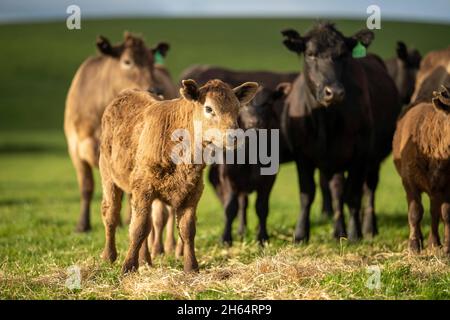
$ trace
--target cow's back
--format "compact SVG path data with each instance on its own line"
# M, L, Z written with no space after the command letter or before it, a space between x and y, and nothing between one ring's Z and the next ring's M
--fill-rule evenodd
M89 137L99 136L100 132L101 117L107 104L115 97L115 93L108 80L110 76L111 59L103 56L98 56L89 58L79 67L71 84L66 101L65 117L64 124L66 135L73 134L77 135L79 140Z
M447 48L430 52L424 57L420 65L419 71L417 75L415 90L411 99L411 105L415 105L421 102L429 102L433 96L433 91L438 90L441 85L450 86L450 46Z
M227 83L233 87L237 86L245 82L258 82L260 85L269 89L275 89L278 84L282 82L293 82L298 75L298 72L286 72L256 71L238 71L220 67L204 65L195 65L187 69L181 74L180 79L192 79L201 85L205 84L209 79L219 79Z
M369 83L368 87L370 98L370 108L372 113L372 117L374 130L374 147L373 160L380 161L390 153L392 146L392 138L395 130L397 118L401 110L401 104L397 88L384 63L378 56L371 54L361 60Z

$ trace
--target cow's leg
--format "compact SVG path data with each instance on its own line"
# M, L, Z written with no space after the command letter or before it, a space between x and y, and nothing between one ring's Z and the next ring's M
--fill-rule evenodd
M147 244L143 244L146 240L149 234L151 227L151 205L153 201L153 195L138 191L134 191L132 195L132 213L129 231L129 236L130 240L129 247L122 269L123 274L134 271L138 269L140 257L141 258L151 265L150 256L148 252Z
M113 263L117 257L117 253L115 241L115 234L119 219L120 215L121 203L123 193L111 180L106 178L102 181L103 193L103 197L101 207L102 214L102 218L105 229L105 246L102 254L102 258L106 261Z
M166 207L167 213L166 235L164 245L164 251L167 253L171 253L174 251L176 243L175 242L174 230L175 226L175 213L172 207L167 205Z
M131 193L129 194L127 194L127 203L125 215L125 224L129 225L131 221L131 211L132 213L131 203L132 199L131 198Z
M263 186L258 190L257 194L256 205L255 204L257 214L259 219L258 235L257 238L260 244L263 245L269 238L267 230L267 219L269 211L269 201L270 193L273 183L269 185Z
M79 187L81 196L81 208L80 213L79 220L76 227L76 232L85 232L91 230L90 217L90 204L92 199L94 188L94 181L92 169L90 165L87 161L82 160L75 152L70 152L71 158L75 168Z
M439 220L441 216L442 206L443 201L441 195L433 195L430 200L431 225L431 227L429 237L428 246L431 248L436 248L441 246L441 244L439 234Z
M245 193L240 193L238 197L238 204L239 208L238 213L240 222L238 232L239 236L242 238L244 237L246 232L247 226L247 215L248 199L248 195Z
M296 243L304 241L306 242L309 240L310 232L310 212L311 206L314 200L315 194L314 167L309 162L305 161L300 164L297 160L297 170L300 187L300 203L301 207L299 217L297 222L294 236L294 240Z
M322 196L322 215L327 218L327 219L332 217L333 215L333 202L332 195L328 181L324 174L320 171L320 185Z
M367 197L367 206L364 211L363 224L363 234L370 237L373 237L378 234L377 224L375 210L375 194L376 190L379 180L379 171L380 169L379 164L370 169L365 182L364 188L365 194Z
M155 199L152 204L152 225L153 227L151 231L151 253L153 258L160 254L164 253L163 242L163 235L164 227L167 221L167 213L165 209L165 204L159 200Z
M448 198L447 197L447 201L442 202L441 209L442 219L444 223L444 250L445 254L450 255L450 202Z
M421 193L415 188L404 183L405 189L407 195L408 209L408 218L410 230L409 241L409 247L410 251L414 253L418 253L422 250L423 246L423 236L421 230L420 224L422 219L424 210L421 201Z
M330 188L333 201L334 221L334 238L338 240L342 238L346 238L347 236L345 221L344 212L344 203L343 199L344 193L344 188L345 178L343 173L338 173L333 175L333 176L329 182L329 188Z
M228 196L227 199L224 210L225 212L225 228L222 237L222 242L227 245L232 245L232 224L237 215L238 211L238 196L236 192L231 191Z
M348 236L349 241L359 241L362 237L362 229L361 225L360 216L362 192L365 176L365 172L361 169L362 165L354 164L349 171L348 176L344 185L344 198L349 210L350 215L349 219Z
M183 254L184 246L183 241L181 237L182 236L179 236L176 244L175 255L177 259L181 259L182 256L183 258Z
M176 209L178 229L183 245L184 271L187 272L198 271L198 263L196 259L195 252L195 243L194 243L196 231L196 209L201 195L203 190L203 183L199 183L196 188L185 202L183 207Z

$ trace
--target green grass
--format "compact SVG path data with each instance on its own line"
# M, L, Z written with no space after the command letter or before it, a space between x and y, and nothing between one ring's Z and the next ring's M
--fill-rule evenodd
M331 239L332 224L320 216L320 192L312 209L312 235L309 245L292 246L292 235L299 208L297 179L294 164L282 165L271 199L268 225L272 242L262 250L254 241L257 221L252 204L249 209L249 231L243 241L236 241L232 249L223 248L219 242L223 220L220 204L207 184L199 206L196 245L201 271L198 275L183 275L181 262L170 256L156 259L153 268L145 268L138 274L123 278L119 272L127 245L127 229L120 228L117 239L119 254L118 263L111 265L102 262L99 256L103 246L104 237L99 208L101 196L98 173L96 177L97 187L92 209L93 231L87 234L73 233L79 210L79 195L73 168L66 152L64 138L61 130L65 96L76 68L86 56L95 53L94 42L96 34L103 34L117 41L125 29L143 33L150 43L167 40L173 45L166 63L175 76L192 63L209 63L244 69L295 70L299 68L298 60L281 45L280 28L295 27L303 31L311 24L310 20L189 20L148 20L83 21L82 31L68 31L63 23L0 26L0 36L4 44L0 53L0 115L0 299L83 299L190 298L194 299L287 298L450 299L450 260L437 252L426 251L419 256L410 256L407 251L408 230L404 192L390 158L383 165L377 201L380 235L373 240L365 240L358 244L337 243ZM385 58L394 55L395 41L399 39L414 45L424 53L432 49L447 46L441 41L448 32L449 26L384 22L371 49ZM66 289L67 267L80 265L82 273L82 287L79 291ZM381 270L381 288L374 290L365 287L368 277L367 266L379 266ZM337 26L348 35L364 26L360 21L340 21ZM429 230L429 217L427 212L423 222L425 235Z

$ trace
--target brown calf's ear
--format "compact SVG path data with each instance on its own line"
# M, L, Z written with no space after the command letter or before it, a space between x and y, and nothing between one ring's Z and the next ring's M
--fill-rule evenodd
M283 43L289 50L295 52L299 54L303 52L305 49L305 39L301 37L299 33L296 30L292 29L286 29L281 31L282 35L286 38L283 42Z
M168 50L169 52L170 46L168 43L164 42L160 42L152 49L152 53L155 54L157 52L158 52L164 57L166 57Z
M193 80L191 79L187 79L189 80L182 80L182 88L180 88L180 95L187 100L197 101L199 97L199 89L197 83Z
M408 52L407 47L405 43L401 41L398 41L397 44L396 53L397 51L397 56L400 60L405 61L407 61L408 56Z
M101 36L98 36L96 41L96 45L98 49L102 54L114 57L119 57L121 52L121 47L119 46L112 46L110 42L107 38L100 35Z
M433 94L432 102L435 108L439 110L441 110L447 113L450 113L450 87L445 87L443 84L440 91L434 91Z
M274 94L274 98L276 99L280 98L285 97L289 94L292 88L292 84L288 82L281 82L283 83L279 83L276 88Z
M258 83L254 82L246 82L241 85L237 87L234 88L233 91L238 99L241 105L244 105L249 103L255 96L257 92L259 86Z

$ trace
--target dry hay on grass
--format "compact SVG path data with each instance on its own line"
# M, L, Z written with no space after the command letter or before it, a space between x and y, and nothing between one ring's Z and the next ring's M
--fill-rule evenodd
M138 273L123 277L118 274L119 265L111 266L96 259L91 259L76 264L80 267L82 280L80 290L72 291L66 288L67 269L55 265L50 267L48 273L26 279L15 276L8 277L4 272L0 272L0 281L18 282L22 281L28 285L48 286L48 290L58 292L57 298L89 298L94 297L100 299L122 298L133 299L159 298L182 299L209 298L223 297L239 299L340 299L343 294L336 290L336 286L346 292L350 290L344 281L322 281L330 275L349 275L348 279L352 279L354 274L365 275L367 266L380 265L382 269L393 270L408 267L413 276L422 279L439 274L444 275L450 272L449 260L430 253L412 257L407 250L397 252L347 253L340 253L329 248L312 246L301 247L289 246L270 253L263 253L247 263L241 261L242 247L223 250L228 257L221 263L206 260L217 258L217 252L210 256L204 256L204 260L200 261L201 269L199 273L186 274L178 268L168 267L164 258L157 259L154 267L141 267ZM347 297L359 297L351 293Z

